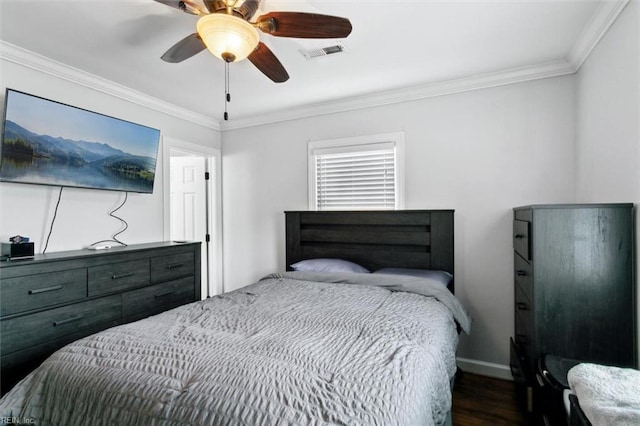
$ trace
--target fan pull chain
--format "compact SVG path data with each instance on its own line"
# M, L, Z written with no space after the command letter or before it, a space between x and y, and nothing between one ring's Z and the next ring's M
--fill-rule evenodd
M228 117L227 106L228 104L231 100L231 96L229 92L229 63L225 61L225 103L224 120L228 122Z

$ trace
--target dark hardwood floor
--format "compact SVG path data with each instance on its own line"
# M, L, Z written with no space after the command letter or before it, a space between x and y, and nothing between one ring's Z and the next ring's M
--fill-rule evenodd
M454 426L506 425L527 425L526 421L517 403L515 390L513 382L466 373L462 373L454 385L452 417Z

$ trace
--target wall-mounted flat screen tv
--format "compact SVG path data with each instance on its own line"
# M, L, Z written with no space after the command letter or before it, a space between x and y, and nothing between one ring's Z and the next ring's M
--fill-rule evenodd
M64 186L147 193L153 192L160 134L159 130L7 88L5 95L4 123L0 150L0 181L10 182Z

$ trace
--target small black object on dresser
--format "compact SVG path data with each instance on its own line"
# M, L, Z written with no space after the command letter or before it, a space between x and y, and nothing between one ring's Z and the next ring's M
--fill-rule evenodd
M0 243L0 253L2 257L8 260L13 260L30 259L34 258L34 242L22 242L16 243L12 242L10 243Z
M539 360L547 354L591 362L620 366L634 366L636 361L635 320L634 259L633 247L635 239L633 204L537 205L515 208L513 221L515 334L511 342L511 358L510 365L522 404L535 420L542 420L544 397L536 372Z
M1 389L2 395L53 352L70 342L113 326L137 320L200 299L201 293L201 266L200 243L179 244L168 242L161 242L118 247L102 251L80 250L36 255L34 259L14 262L0 262L0 331Z

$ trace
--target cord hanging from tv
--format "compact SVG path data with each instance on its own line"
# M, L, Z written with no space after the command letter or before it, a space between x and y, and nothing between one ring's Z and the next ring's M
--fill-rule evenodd
M51 221L48 234L45 241L44 247L42 251L43 254L46 253L51 235L52 234L60 203L63 189L63 187L61 186L58 194L58 198L56 203L54 212L53 217Z
M156 129L11 89L6 89L5 100L4 128L0 153L0 181L123 191L127 192L152 193L155 177L160 131Z
M120 221L123 225L122 229L112 235L111 239L97 241L89 245L87 248L93 250L108 249L112 247L109 243L116 243L122 246L127 246L127 244L121 241L117 237L129 228L128 222L114 213L119 210L124 206L127 201L129 193L125 192L125 196L123 202L112 210L108 212L108 215Z

